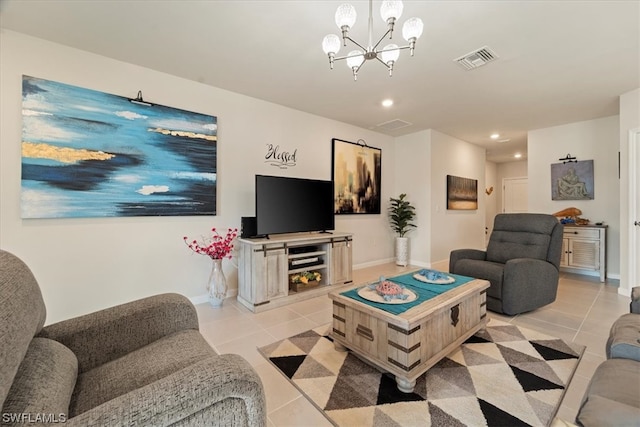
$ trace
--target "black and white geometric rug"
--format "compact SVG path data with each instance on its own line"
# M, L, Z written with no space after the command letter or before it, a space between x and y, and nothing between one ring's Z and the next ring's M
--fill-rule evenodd
M261 348L260 352L337 426L353 426L547 426L551 424L584 350L583 346L503 322L491 319L486 329L479 332L420 377L413 393L407 394L398 391L393 375L381 372L348 352L336 351L328 333L330 325L320 327Z

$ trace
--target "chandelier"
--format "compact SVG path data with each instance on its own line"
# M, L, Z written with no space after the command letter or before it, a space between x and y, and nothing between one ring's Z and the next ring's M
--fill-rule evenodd
M379 46L388 35L391 41L395 24L402 14L403 8L403 2L399 0L390 0L382 1L380 12L382 19L387 25L387 30L374 45L372 33L373 22L372 11L372 0L369 0L368 43L366 48L361 44L352 39L349 35L349 31L355 23L357 15L354 7L350 4L343 4L338 7L335 16L335 22L342 32L342 44L338 35L330 34L324 37L321 47L328 56L331 70L335 61L346 59L347 66L352 70L354 79L357 80L357 74L366 60L377 60L388 68L390 77L392 76L394 65L398 58L402 49L410 49L410 55L413 56L416 42L423 32L423 23L421 19L414 17L407 20L404 24L402 30L403 37L409 44L405 46L399 46L393 43L388 44L379 50ZM356 45L359 49L350 51L346 56L336 57L341 45L347 47L347 40Z

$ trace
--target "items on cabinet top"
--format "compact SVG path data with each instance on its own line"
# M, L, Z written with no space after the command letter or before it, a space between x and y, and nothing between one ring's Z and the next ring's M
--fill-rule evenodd
M604 226L604 222L600 221L592 224L589 219L583 218L579 216L582 215L582 211L579 209L574 207L570 207L559 211L553 214L560 222L566 225L571 225L584 226L589 225L594 226Z

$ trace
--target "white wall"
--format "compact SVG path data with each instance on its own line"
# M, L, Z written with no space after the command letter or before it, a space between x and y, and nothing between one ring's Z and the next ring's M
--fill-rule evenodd
M635 268L638 262L638 259L629 259L629 236L632 232L634 218L629 218L629 180L630 178L628 161L629 157L629 131L640 129L640 88L624 94L620 96L620 111L619 124L620 134L619 145L621 164L620 195L620 242L622 255L620 261L621 282L620 286L619 293L626 295L630 295L631 287L637 285L634 283L630 283L631 276L629 273L629 268Z
M410 260L411 264L427 267L431 266L430 232L431 216L431 157L430 131L422 131L413 134L396 138L396 161L395 168L396 176L394 198L406 192L407 198L416 209L416 218L415 223L417 227L406 236L410 238Z
M154 71L6 30L1 30L0 42L0 247L23 258L39 280L48 312L48 323L134 299L163 292L178 292L190 297L202 296L210 267L209 259L191 253L183 244L182 237L207 234L211 227L239 227L240 217L254 214L254 174L264 174L331 179L331 138L353 141L363 137L370 146L381 148L383 155L382 199L386 201L395 192L393 138L377 133ZM214 217L148 217L22 220L20 216L21 138L21 79L23 74L132 98L142 89L146 101L216 116L218 120L218 214ZM392 257L389 226L386 215L337 216L336 230L354 232L354 264L364 264ZM263 162L267 143L279 144L284 150L298 149L297 166L283 171ZM237 272L231 262L225 261L224 268L230 285L237 288Z
M429 130L431 149L431 221L430 237L431 241L431 257L432 263L441 263L447 261L451 250L461 248L473 248L480 249L484 248L485 206L484 190L485 186L485 173L486 153L484 149L433 130ZM478 180L478 210L447 210L446 201L446 175L451 175Z
M530 131L528 137L529 211L553 214L568 207L576 207L582 211L581 217L589 219L593 223L602 221L608 226L607 235L607 277L619 278L620 270L620 204L618 170L619 122L618 115L603 118ZM579 161L594 160L594 200L552 201L551 196L551 164L559 162L559 158L565 157L569 153Z

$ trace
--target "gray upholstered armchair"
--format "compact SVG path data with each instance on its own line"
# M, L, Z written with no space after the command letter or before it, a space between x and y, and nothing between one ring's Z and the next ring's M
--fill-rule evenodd
M266 407L263 386L255 370L239 355L217 355L199 332L197 314L189 300L177 294L164 294L121 305L44 327L45 308L40 289L30 269L14 255L0 249L0 425L19 425L36 421L66 421L65 426L210 426L217 425L262 426L266 424Z
M553 215L520 213L516 214L499 214L495 217L493 231L486 251L467 249L453 250L450 255L449 269L451 273L484 279L490 281L491 285L487 292L487 308L492 311L512 315L530 311L555 301L559 276L559 266L562 250L563 226Z

